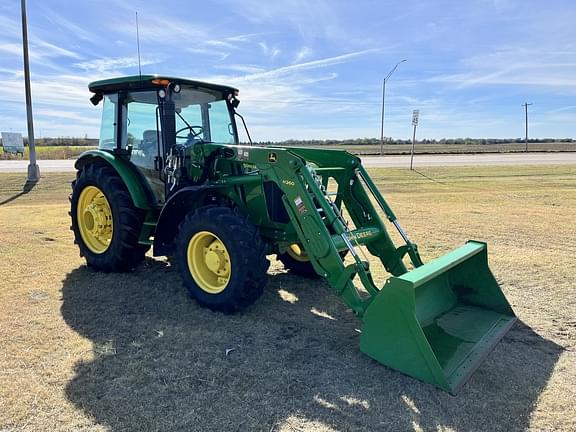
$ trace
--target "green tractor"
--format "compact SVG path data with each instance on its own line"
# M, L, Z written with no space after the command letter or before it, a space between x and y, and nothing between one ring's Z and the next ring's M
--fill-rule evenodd
M382 364L451 392L456 392L517 319L488 266L486 244L473 241L426 265L362 165L359 158L344 151L239 145L237 118L243 119L236 111L239 91L232 87L182 79L156 76L135 76L94 82L89 86L94 106L104 100L99 149L86 152L76 161L77 174L71 196L71 220L76 243L89 266L105 272L120 272L136 268L151 247L154 256L168 256L176 264L184 284L199 305L229 314L253 304L263 293L268 266L267 255L276 254L287 269L299 275L323 277L335 293L363 322L360 349ZM371 275L367 252L391 274L382 288L376 285ZM396 247L386 229L386 220L399 231L404 243Z

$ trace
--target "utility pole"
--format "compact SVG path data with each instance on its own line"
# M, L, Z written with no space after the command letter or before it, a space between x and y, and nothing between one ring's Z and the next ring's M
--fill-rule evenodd
M525 152L529 151L528 150L528 106L533 105L533 103L529 103L525 102L523 105L523 106L525 109Z
M415 147L415 142L416 128L418 124L419 116L419 110L413 110L412 124L413 126L413 133L412 144L411 153L410 170L413 170L413 162Z
M35 183L39 181L40 177L40 171L36 162L36 158L33 123L32 106L29 65L28 46L27 24L26 5L26 0L21 0L22 27L23 41L24 72L27 118L28 141L29 151L29 158L30 162L28 168L28 172L27 181Z
M380 155L384 154L383 153L384 135L384 125L385 103L385 97L386 83L388 79L389 79L396 69L400 64L408 60L404 59L399 61L387 75L383 80L382 100L381 121L380 147Z

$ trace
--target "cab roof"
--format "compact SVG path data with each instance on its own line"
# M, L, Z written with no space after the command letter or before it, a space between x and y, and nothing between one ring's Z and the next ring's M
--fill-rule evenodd
M123 90L136 90L157 89L164 84L166 80L174 84L179 84L183 86L191 87L202 90L203 89L224 94L234 93L239 90L233 87L199 81L191 80L182 78L170 77L162 75L136 75L134 76L128 76L96 81L89 84L89 90L94 93L104 94L117 92Z

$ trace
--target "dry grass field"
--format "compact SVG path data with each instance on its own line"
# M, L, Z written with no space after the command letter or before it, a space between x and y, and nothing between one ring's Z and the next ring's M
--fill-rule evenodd
M70 174L47 174L32 190L24 191L22 175L0 175L0 431L344 431L576 431L576 227L576 166L428 169L415 172L404 170L371 170L372 175L427 261L474 238L488 241L491 268L520 319L456 397L386 368L358 351L360 323L323 284L287 274L281 265L273 260L265 295L246 312L230 317L199 308L186 294L174 269L165 260L149 258L134 272L125 274L101 274L86 268L73 244L67 215Z
M36 146L36 155L38 160L61 159L74 159L84 152L95 148L97 147L79 146ZM10 153L5 153L2 147L0 147L0 160L10 160L29 159L29 148L25 146L24 155L18 155Z
M481 153L516 153L525 151L525 144L511 142L485 145L475 144L417 144L415 148L415 154L458 154ZM61 159L76 159L82 152L96 148L89 146L41 146L36 146L38 160ZM357 155L375 155L380 154L380 144L354 144L344 143L340 145L325 145L318 147L325 149L343 149ZM529 151L534 152L576 152L576 142L545 142L543 143L529 143ZM383 153L389 155L396 155L411 154L411 144L385 144L383 148ZM23 155L17 155L4 152L0 145L0 160L6 160L27 159L29 154L27 146Z

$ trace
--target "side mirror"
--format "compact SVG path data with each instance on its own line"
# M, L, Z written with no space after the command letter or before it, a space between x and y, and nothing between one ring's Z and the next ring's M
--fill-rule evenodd
M235 109L239 106L240 102L240 100L236 97L238 92L236 90L235 94L229 94L227 98L227 102Z
M90 98L90 102L96 107L103 98L103 94L101 93L96 93Z

